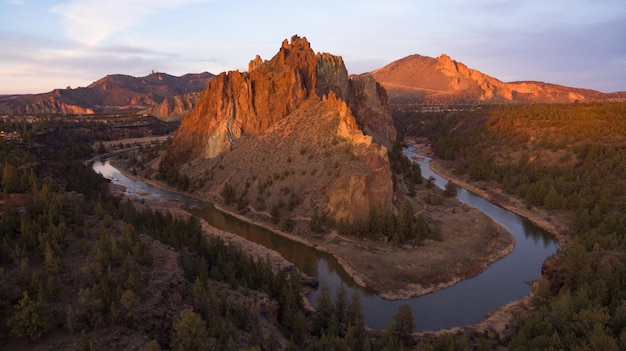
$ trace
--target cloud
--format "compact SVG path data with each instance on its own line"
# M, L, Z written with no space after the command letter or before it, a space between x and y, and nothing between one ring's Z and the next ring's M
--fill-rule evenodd
M162 51L146 49L141 47L126 45L103 46L95 47L65 40L42 38L16 33L0 33L0 94L31 93L41 93L57 88L85 86L106 75L119 73L140 76L146 75L153 69L175 75L205 71L207 62L219 61L211 58L194 57L190 58L176 51Z
M98 0L73 0L53 6L50 11L61 16L61 22L67 36L73 40L89 45L97 45L112 34L122 32L139 23L144 19L160 10L175 8L189 4L210 1L208 0L111 0L106 1Z

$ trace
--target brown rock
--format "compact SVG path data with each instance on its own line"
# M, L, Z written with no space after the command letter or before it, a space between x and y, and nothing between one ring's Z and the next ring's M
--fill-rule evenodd
M202 93L198 92L196 93L192 93L167 97L158 105L146 111L148 114L167 121L173 121L180 120L193 109L199 98Z
M311 95L323 96L331 90L350 103L351 108L364 111L356 117L361 125L381 142L387 144L396 137L389 112L386 106L386 94L373 80L360 79L351 85L342 58L328 54L314 54L307 39L294 36L290 45L285 39L279 52L269 61L263 62L258 55L250 64L251 71L243 73L236 71L220 74L209 84L195 110L183 121L174 141L163 162L166 167L183 163L196 158L211 158L230 148L233 142L244 134L257 134L268 129L293 111Z
M396 137L384 89L369 77L349 78L342 58L327 53L315 55L306 38L294 36L290 42L284 40L278 53L270 60L264 61L258 56L249 63L249 72L233 71L219 75L211 81L194 110L185 118L160 164L165 171L182 166L193 160L210 160L220 156L218 161L207 161L212 169L218 163L224 172L215 176L215 183L227 181L233 184L251 183L245 178L253 175L257 179L276 176L266 170L273 166L279 169L291 166L282 162L300 157L292 152L294 148L320 150L328 157L338 150L338 143L353 156L352 164L343 168L338 165L345 160L340 156L333 157L335 166L320 163L321 169L300 172L300 177L318 170L325 173L314 181L292 180L292 187L297 187L303 195L303 206L320 208L336 219L344 218L351 220L364 218L372 207L385 211L392 207L393 183L385 145L390 145ZM205 170L185 170L192 177L199 177ZM309 159L304 162L311 164L321 161ZM259 158L266 161L257 165Z
M184 306L184 300L187 288L183 270L179 262L179 253L172 248L145 235L141 235L141 238L149 248L154 261L149 272L142 272L149 277L148 284L145 288L148 292L144 301L139 307L138 315L140 316L142 328L147 334L160 335L161 341L169 340L172 323L177 318L180 311Z
M93 83L87 87L58 89L43 94L15 95L0 96L0 113L25 114L86 114L120 112L136 112L143 111L151 114L152 108L159 117L169 118L171 113L173 118L180 117L190 111L195 100L191 94L201 92L212 78L212 74L206 72L198 74L188 74L181 77L177 77L162 73L153 73L147 76L138 78L125 75L109 75Z
M373 136L375 141L388 147L391 147L391 142L396 139L396 131L394 126L392 116L387 101L387 95L384 88L369 75L364 77L353 77L350 81L350 88L351 94L349 100L349 104L354 113L358 118L359 127L367 134Z
M366 75L372 75L387 91L393 104L415 103L426 104L470 103L535 102L543 102L548 103L599 100L607 100L624 99L624 93L617 93L607 94L592 90L567 87L547 83L530 81L516 82L504 82L468 67L464 64L454 60L447 55L443 54L437 58L433 58L419 55L411 55L391 63Z

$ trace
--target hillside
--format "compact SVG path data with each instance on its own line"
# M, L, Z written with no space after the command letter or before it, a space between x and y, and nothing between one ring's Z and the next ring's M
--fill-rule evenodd
M74 89L56 89L51 92L40 94L1 96L0 100L0 113L13 114L91 114L105 112L142 112L166 119L173 119L180 118L190 111L199 96L199 94L213 77L211 73L188 74L178 77L158 72L154 72L144 77L134 77L126 75L109 75L87 86Z
M580 101L595 101L622 100L626 99L626 93L622 92L608 94L593 90L574 88L534 81L504 82L468 67L462 63L451 59L448 55L443 54L437 58L418 55L413 55L400 59L372 72L364 74L373 76L387 91L391 104L466 104L516 102L521 103L558 103Z
M221 74L211 81L194 110L184 119L160 165L161 175L171 180L180 179L180 174L190 178L192 185L197 191L218 194L226 187L233 188L241 207L249 205L261 211L277 206L282 211L288 211L294 216L310 216L313 210L336 219L364 220L372 207L384 213L392 208L393 184L387 149L396 138L384 92L371 77L349 79L341 57L325 54L315 54L306 39L294 36L289 44L285 39L280 50L271 60L263 61L258 57L250 63L248 72L233 71ZM289 199L296 202L284 210ZM265 191L274 184L275 191Z
M480 109L431 112L423 112L420 108L395 116L403 134L412 139L424 141L431 146L436 160L433 165L437 171L461 184L468 184L490 200L508 207L516 207L533 217L539 216L558 229L562 249L543 263L541 279L534 281L529 310L510 326L517 332L509 344L511 350L575 349L581 345L594 345L597 350L622 350L626 345L626 303L624 296L626 277L625 267L626 257L626 176L626 102L594 102L566 104L515 104L484 106ZM588 325L580 321L594 321Z

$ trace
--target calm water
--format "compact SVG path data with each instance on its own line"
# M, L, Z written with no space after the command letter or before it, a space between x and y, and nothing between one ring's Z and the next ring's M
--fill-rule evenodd
M203 218L217 228L237 234L278 252L304 273L328 284L333 292L333 299L336 289L343 283L350 297L355 289L360 295L366 326L377 329L383 329L391 322L400 305L409 304L412 308L416 323L416 330L434 330L479 323L486 314L511 301L517 300L530 292L529 283L540 276L542 262L559 248L556 240L549 234L523 218L491 203L459 187L457 199L482 211L498 222L514 235L517 244L513 252L490 266L477 276L431 294L406 300L390 301L357 286L331 255L290 240L261 227L239 220L208 205L204 208L195 200L154 188L140 181L127 178L107 162L94 162L93 169L117 184L126 186L128 193L138 197L172 199L180 202L194 214ZM430 159L414 153L411 148L404 152L410 156L419 156L424 159L419 162L424 178L435 177L437 186L443 188L447 181L431 171L428 165ZM315 306L319 288L310 298Z

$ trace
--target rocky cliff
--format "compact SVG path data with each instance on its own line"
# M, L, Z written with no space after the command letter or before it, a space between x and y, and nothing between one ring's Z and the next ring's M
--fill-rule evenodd
M4 96L0 97L0 113L15 114L83 114L129 112L155 113L155 116L166 119L179 119L191 110L199 94L213 77L211 73L189 74L179 77L172 76L164 73L154 72L147 76L139 78L125 75L109 75L93 83L86 87L61 89L56 89L50 92L41 94L20 95Z
M5 97L0 97L0 113L23 114L43 114L47 113L64 114L93 114L94 110L90 107L82 106L74 101L62 98L60 90L56 90L42 96L34 95L25 95Z
M349 79L342 57L326 54L315 54L306 39L295 36L290 41L284 40L279 51L272 59L264 61L258 56L250 62L248 72L233 71L220 74L211 81L194 109L183 121L161 163L161 170L166 173L179 169L203 186L205 191L218 191L226 181L245 195L253 208L266 208L270 202L281 201L275 192L268 196L265 192L269 178L274 187L277 180L285 183L278 192L298 198L298 207L292 211L310 215L310 209L317 209L337 219L345 218L351 221L367 216L371 207L387 210L392 206L393 183L385 145L390 145L396 138L384 90L373 79L365 78Z
M175 121L182 120L183 117L191 111L197 102L202 92L195 92L186 94L165 97L161 103L144 111L146 113L150 115L166 121Z
M393 104L411 103L434 104L461 103L488 103L517 102L526 103L543 102L548 103L622 99L626 98L626 93L615 93L607 94L592 90L567 87L548 83L530 81L518 82L504 82L473 69L460 62L451 59L448 55L442 54L438 58L434 58L418 55L412 55L393 62L364 76L372 75L387 91Z

